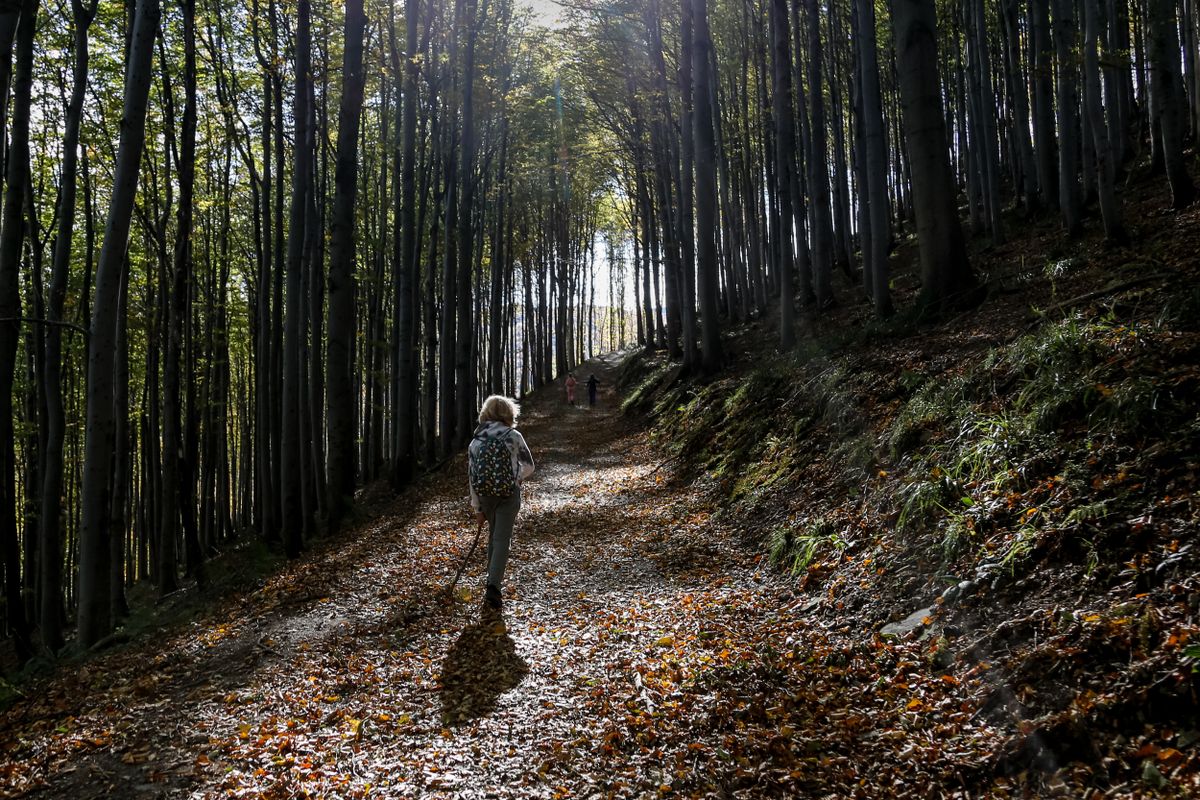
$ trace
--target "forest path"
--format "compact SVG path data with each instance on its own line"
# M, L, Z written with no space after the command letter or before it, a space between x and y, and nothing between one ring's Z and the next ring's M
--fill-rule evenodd
M567 407L561 388L549 387L529 399L520 422L539 467L525 488L500 614L482 609L483 541L451 600L444 591L475 533L468 514L463 464L386 504L383 513L346 540L327 542L247 595L236 597L186 630L95 660L75 674L62 674L0 717L0 789L62 797L354 797L358 796L533 797L721 792L734 786L777 785L794 760L789 751L779 764L751 765L741 750L760 749L738 714L760 716L765 744L779 727L760 690L722 695L723 672L756 681L762 647L778 654L786 648L778 614L782 583L708 522L711 511L688 490L672 486L645 432L622 416L613 386L618 358L612 356L580 366L580 406ZM583 383L593 370L602 383L598 406L588 408Z
M898 797L975 796L1003 735L979 710L993 691L985 664L954 678L931 663L928 643L883 644L840 610L813 616L821 598L803 594L728 531L711 497L675 482L647 432L622 416L613 386L616 356L581 366L580 377L594 370L603 384L598 406L568 407L559 386L531 396L520 421L539 468L526 487L499 614L482 608L483 543L451 599L445 590L475 534L466 501L465 458L394 499L360 498L376 515L343 538L324 541L253 590L230 597L187 625L58 673L0 714L0 795L77 798L630 797Z

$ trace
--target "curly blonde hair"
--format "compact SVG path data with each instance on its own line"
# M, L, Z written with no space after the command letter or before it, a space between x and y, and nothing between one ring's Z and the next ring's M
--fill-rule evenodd
M477 419L481 423L492 421L498 421L510 427L515 427L520 411L520 406L515 400L501 395L490 395L484 402Z

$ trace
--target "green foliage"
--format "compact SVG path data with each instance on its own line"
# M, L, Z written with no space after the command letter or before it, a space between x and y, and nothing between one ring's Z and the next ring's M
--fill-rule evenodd
M1192 673L1200 673L1200 643L1194 643L1186 646L1183 651L1183 657L1186 663L1190 663Z
M1008 570L1010 574L1016 574L1017 566L1032 552L1034 544L1039 533L1037 528L1031 525L1023 525L1016 532L1009 542L1001 558L1001 565Z
M901 508L897 523L897 529L904 533L915 532L937 517L938 513L944 506L947 494L942 481L921 480L910 483L903 487L900 492Z
M924 384L904 407L885 435L885 440L891 457L896 461L919 446L923 441L927 433L949 419L955 406L953 387L938 386L935 381Z
M1164 399L1162 389L1156 382L1145 376L1135 376L1122 381L1109 389L1101 392L1101 398L1092 414L1092 420L1107 432L1114 433L1124 430L1142 432L1158 429L1168 418L1162 406Z
M768 539L768 553L771 563L793 574L803 573L816 561L818 556L832 552L844 550L847 544L838 534L832 522L822 516L808 523L798 530L791 524L782 525L772 530Z
M670 365L664 364L654 369L631 391L626 396L621 405L622 412L629 413L643 409L648 405L649 401L670 369Z
M947 380L927 380L909 372L901 375L901 389L913 392L882 437L893 459L912 462L911 477L900 489L897 529L903 534L934 533L946 562L963 555L973 543L983 545L982 526L999 526L999 534L985 540L998 547L1001 562L1012 571L1028 557L1040 532L1050 527L1074 527L1104 518L1111 511L1107 500L1097 500L1052 519L1043 508L1014 506L1013 499L1049 474L1077 495L1090 491L1089 443L1103 438L1134 442L1148 434L1177 429L1187 438L1186 405L1170 393L1153 373L1128 374L1121 352L1143 347L1155 331L1120 324L1111 317L1089 320L1073 316L995 349L972 368ZM1093 552L1088 556L1094 570L1099 557Z
M1108 502L1103 500L1080 506L1072 510L1066 517L1066 523L1069 525L1078 525L1087 522L1097 521L1108 515Z

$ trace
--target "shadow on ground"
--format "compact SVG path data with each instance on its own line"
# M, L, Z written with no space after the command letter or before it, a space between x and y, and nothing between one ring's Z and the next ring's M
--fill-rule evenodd
M528 665L516 651L515 644L500 613L485 610L478 621L464 628L446 656L441 670L442 690L441 698L443 723L453 727L461 726L490 713L495 709L499 696L517 687L530 671Z

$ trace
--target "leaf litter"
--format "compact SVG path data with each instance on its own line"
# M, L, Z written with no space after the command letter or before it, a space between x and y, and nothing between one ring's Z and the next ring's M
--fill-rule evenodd
M936 637L885 641L840 615L811 615L815 600L774 569L718 514L711 496L672 480L647 435L616 410L611 361L592 365L605 386L597 409L570 408L548 389L528 404L522 426L540 466L527 488L513 546L502 614L481 610L483 553L475 555L453 599L444 592L474 533L465 505L465 471L460 463L389 502L350 536L321 544L251 592L230 599L193 624L42 681L0 716L0 793L85 797L734 797L955 797L1075 794L1080 785L1068 768L1048 782L992 768L1010 737L1006 726L986 711L1001 697L1019 696L1026 688L997 678L998 664L940 657ZM1188 744L1142 747L1148 783L1188 760ZM1079 626L1124 626L1100 612L1082 617ZM1192 633L1177 631L1180 648Z

